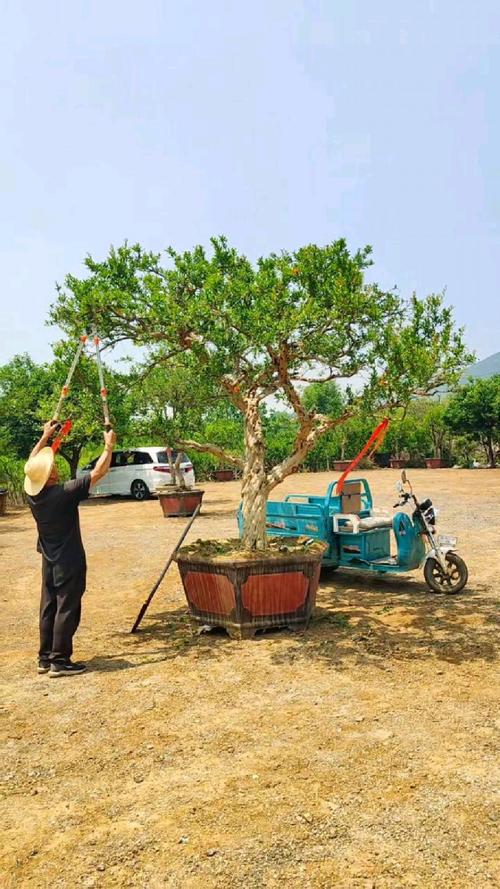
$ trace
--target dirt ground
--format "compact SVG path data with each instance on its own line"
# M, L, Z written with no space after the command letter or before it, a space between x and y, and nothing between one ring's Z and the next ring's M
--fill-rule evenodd
M410 473L417 493L432 496L440 509L440 530L460 535L458 549L470 567L469 587L458 597L437 596L426 590L421 573L386 579L336 572L323 576L314 623L306 633L274 632L242 643L221 635L198 635L191 630L176 566L171 569L137 635L128 632L185 521L162 519L158 501L100 500L82 505L81 518L89 565L88 587L74 655L88 662L88 674L56 681L36 674L39 564L31 515L23 509L0 518L1 612L1 701L2 763L0 810L0 885L8 887L246 887L491 887L499 885L498 743L500 731L497 606L499 581L500 471L423 470ZM204 509L189 539L234 535L239 483L205 484ZM277 500L289 492L324 492L330 476L302 474L288 479L275 493ZM378 506L393 507L396 471L367 472Z

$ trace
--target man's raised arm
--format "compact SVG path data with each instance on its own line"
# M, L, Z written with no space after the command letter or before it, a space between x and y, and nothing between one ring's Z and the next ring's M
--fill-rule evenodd
M104 433L104 441L105 443L103 452L99 458L94 468L90 474L90 482L91 486L94 485L107 474L110 466L113 449L116 442L116 434L112 429Z
M58 424L56 420L48 420L43 427L43 432L41 437L34 447L29 456L30 459L37 455L44 447L48 446L50 440L54 434L55 431Z

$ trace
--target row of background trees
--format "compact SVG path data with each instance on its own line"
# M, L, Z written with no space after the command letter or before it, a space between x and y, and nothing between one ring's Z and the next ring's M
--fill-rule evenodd
M181 359L177 365L166 368L158 366L145 376L139 371L122 372L110 367L105 368L110 406L120 445L125 448L151 444L172 444L178 437L208 442L236 454L243 454L243 424L241 414L230 404L221 402L209 389L201 393L196 367ZM471 380L452 394L430 399L414 399L405 410L395 412L385 439L375 458L378 465L388 466L391 458L404 459L407 465L423 466L427 457L439 457L449 465L471 466L477 461L495 467L500 445L500 375L487 379ZM21 498L24 462L39 434L41 423L51 415L72 357L72 348L67 344L58 344L51 362L37 364L27 355L19 355L0 368L0 484L8 487L14 500ZM59 462L64 477L74 476L78 465L87 462L98 452L102 439L102 418L97 371L94 359L84 354L77 368L65 410L73 422L72 431L61 448ZM303 468L311 471L332 470L334 461L353 458L368 438L375 424L374 415L360 415L326 434L304 460ZM294 415L275 404L261 407L269 468L283 460L290 450L297 434L297 421ZM333 382L305 386L302 397L305 407L333 417L342 416L351 395ZM198 478L207 477L222 464L210 453L190 453Z

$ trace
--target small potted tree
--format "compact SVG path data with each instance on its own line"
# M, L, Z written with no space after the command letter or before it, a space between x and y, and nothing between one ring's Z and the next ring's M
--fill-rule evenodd
M424 419L424 427L428 435L432 442L432 454L426 457L426 467L432 469L445 467L446 463L444 457L445 452L449 444L450 436L444 417L445 415L445 406L440 403L435 403L430 406Z
M335 471L342 472L346 470L350 464L351 460L350 459L346 459L345 455L347 440L346 430L341 427L339 431L340 455L340 459L334 460L333 467Z
M408 465L409 453L407 446L410 432L408 425L406 406L403 410L398 410L394 412L392 422L386 437L386 444L390 449L390 455L389 464L391 468L400 470Z
M219 482L224 482L234 480L235 474L234 469L222 467L214 470L214 479Z
M206 405L210 400L210 392L198 390L198 403L194 403L192 394L196 384L197 377L192 371L192 363L183 356L179 356L174 366L166 367L161 363L145 374L143 368L137 368L132 380L132 388L141 392L143 403L136 408L136 433L141 439L174 442L180 433L192 430L200 425L202 415L201 404ZM170 475L169 483L155 488L164 518L191 516L202 501L204 490L187 486L185 474L180 463L187 462L182 450L175 450L168 443L165 448L169 466L159 467Z
M186 484L185 475L181 467L181 463L185 455L180 451L175 455L170 447L166 447L169 465L171 484L156 488L163 514L165 518L183 516L191 516L202 501L204 490L190 487Z
M469 359L450 312L439 295L404 301L396 291L386 292L364 281L364 271L370 263L370 247L351 253L342 239L323 247L308 245L292 253L269 254L253 264L221 238L213 238L210 254L200 246L181 254L170 248L166 266L158 254L146 252L139 246L112 249L104 263L86 258L87 277L79 280L69 275L52 310L52 320L73 333L87 326L90 317L108 344L127 339L149 350L148 366L174 364L180 353L189 358L197 375L191 398L199 400L199 387L206 384L242 415L244 431L243 457L195 436L177 441L176 447L209 452L242 471L242 539L197 542L180 550L178 563L191 613L199 623L221 624L240 636L263 626L307 624L313 607L324 545L266 537L266 502L271 492L300 466L327 430L338 428L360 411L388 411L417 394L423 395L456 378ZM267 465L262 405L270 395L284 400L296 417L296 433L289 453L274 466ZM340 417L331 417L305 405L301 396L304 383L332 381L341 378L361 380L358 391L350 395Z
M406 467L408 462L408 458L406 452L398 452L397 454L390 457L390 467L399 470Z

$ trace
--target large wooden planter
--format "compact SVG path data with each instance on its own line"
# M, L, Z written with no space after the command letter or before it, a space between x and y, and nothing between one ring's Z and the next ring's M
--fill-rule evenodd
M257 630L275 627L307 627L313 611L319 580L322 557L327 545L317 540L313 549L271 558L265 557L254 559L236 553L233 561L184 553L186 546L180 550L176 558L192 619L200 625L224 627L232 638L250 638Z
M215 470L214 475L215 480L222 482L234 480L234 471L231 469L218 469L220 470Z
M445 466L445 462L442 458L436 457L430 457L426 459L426 467L431 469L442 468Z
M7 497L7 493L8 495L7 489L0 489L0 515L4 515L6 513Z
M394 469L402 469L406 467L406 465L407 461L403 458L391 458L390 461L390 467Z
M340 460L338 461L334 461L333 466L335 471L343 472L344 471L348 468L351 462L351 460Z
M197 507L202 501L204 491L197 489L185 489L187 490L157 491L162 509L165 518L183 516L191 516Z

